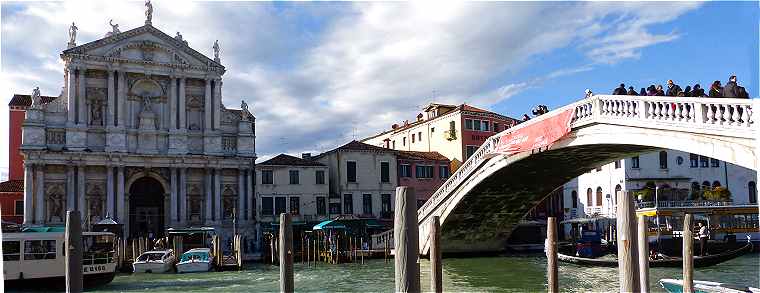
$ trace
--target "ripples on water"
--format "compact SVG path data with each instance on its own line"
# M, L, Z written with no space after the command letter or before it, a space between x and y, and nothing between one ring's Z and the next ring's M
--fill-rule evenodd
M454 259L444 259L444 290L451 292L541 292L546 290L545 259L540 255L531 256ZM242 271L183 274L119 274L110 285L99 288L97 292L178 292L205 291L222 292L271 292L279 290L279 270L277 266L250 264ZM295 287L297 291L340 292L390 292L394 290L393 262L386 263L382 260L368 260L365 264L319 265L315 268L299 264L295 265ZM563 292L617 291L617 268L588 268L560 263L560 287ZM719 281L760 286L760 254L750 254L716 266L696 270L694 279ZM681 268L652 268L650 272L651 288L656 292L663 292L656 282L662 278L680 278ZM421 283L423 290L429 290L429 261L421 260Z

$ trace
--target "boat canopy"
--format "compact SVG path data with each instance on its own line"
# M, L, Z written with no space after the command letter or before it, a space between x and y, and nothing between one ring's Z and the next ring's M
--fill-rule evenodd
M209 251L207 250L192 250L187 252L186 252L181 255L180 262L184 262L192 260L197 261L208 261L209 259Z
M340 223L335 220L326 220L314 226L313 225L313 230L318 230L337 229L346 229L346 227L344 224Z
M190 227L188 228L171 228L167 229L167 233L175 235L180 234L185 234L185 235L189 234L204 233L214 233L215 229L212 227Z
M561 224L570 224L577 223L581 224L586 223L591 223L603 221L615 221L615 218L599 217L593 217L589 218L576 218L568 220L562 221Z
M22 232L65 232L65 227L55 226L38 226L36 227L26 227L22 229Z

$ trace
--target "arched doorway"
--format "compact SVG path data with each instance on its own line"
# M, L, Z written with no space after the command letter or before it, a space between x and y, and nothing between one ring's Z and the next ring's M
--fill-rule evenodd
M130 237L148 236L151 232L155 238L163 235L164 225L164 190L162 184L154 178L146 176L138 179L131 184L129 191L129 217Z

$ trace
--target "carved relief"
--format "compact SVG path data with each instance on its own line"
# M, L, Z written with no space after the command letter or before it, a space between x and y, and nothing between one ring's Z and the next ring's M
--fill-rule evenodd
M85 74L86 79L87 78L100 79L107 79L108 75L106 71L98 70L87 70Z
M59 183L57 184L51 184L48 188L46 192L47 223L62 223L64 218L65 193L65 189L63 185Z
M197 109L202 109L204 105L203 102L203 98L202 96L190 95L186 95L187 100L186 104L188 108Z
M188 210L190 218L190 221L195 222L201 221L201 209L202 199L201 195L200 186L196 184L192 184L188 190Z
M205 88L206 83L204 80L198 79L197 79L190 78L186 79L186 86L200 87Z
M237 193L236 188L232 185L225 185L222 194L223 219L232 219L234 216L237 199Z
M87 204L89 213L89 217L90 223L94 223L102 219L104 202L103 201L104 197L102 183L87 183Z

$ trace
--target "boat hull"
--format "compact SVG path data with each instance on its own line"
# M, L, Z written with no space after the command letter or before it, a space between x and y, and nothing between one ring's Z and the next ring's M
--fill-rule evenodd
M65 276L58 276L56 277L30 279L5 280L4 283L6 289L26 289L30 288L47 289L51 291L60 291L65 290ZM110 272L108 273L88 274L83 276L83 288L86 289L95 288L111 283L115 276L115 272Z
M185 262L181 263L177 263L176 268L178 273L183 273L202 272L206 272L210 271L213 267L210 262Z
M737 257L752 250L752 243L748 243L738 249L729 251L719 254L700 257L694 257L694 267L705 267L715 265ZM558 260L563 262L586 266L611 267L617 267L618 263L617 260L600 259L594 259L571 256L563 254L558 254ZM674 259L662 260L650 260L649 263L650 267L682 267L682 258L672 258Z
M757 288L743 286L716 282L694 280L693 283L694 293L736 293L757 292L760 292ZM660 286L666 291L670 293L678 293L683 292L683 281L675 279L663 279L659 281Z
M139 263L133 263L133 273L163 273L170 272L173 268L173 263L166 263L162 262L160 263L154 262L148 263Z

